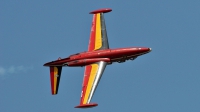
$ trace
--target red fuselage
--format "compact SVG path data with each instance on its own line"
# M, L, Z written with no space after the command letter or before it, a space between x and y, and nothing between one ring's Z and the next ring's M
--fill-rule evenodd
M118 63L125 62L127 60L133 60L137 57L141 55L145 54L151 51L151 48L141 47L130 47L128 48L123 48L113 49L109 49L93 51L83 52L72 55L69 56L69 57L62 59L59 58L58 60L46 63L44 66L73 66L71 67L78 66L85 66L96 62L103 61L107 62L108 64L112 64L112 62L120 62Z

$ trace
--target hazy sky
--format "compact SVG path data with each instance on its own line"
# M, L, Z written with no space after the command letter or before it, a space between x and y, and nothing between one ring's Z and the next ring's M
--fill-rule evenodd
M200 112L200 60L199 62L200 54L200 0L155 0L151 1L147 0L117 0L113 1L103 0L96 1L90 0L85 1L71 0L59 0L61 1L45 0L2 0L0 3L0 90L0 111L3 112L96 112L191 112ZM89 39L92 17L88 12L101 8L113 8L112 12L105 14L106 25L110 48L130 47L134 46L151 47L153 51L140 57L133 61L128 61L125 63L115 63L107 67L91 102L99 103L98 107L87 109L77 109L73 107L80 104L81 86L83 78L84 68L71 68L67 67L63 68L58 94L54 96L51 95L50 85L49 68L43 66L44 63L55 60L59 57L63 58L69 55L87 50Z

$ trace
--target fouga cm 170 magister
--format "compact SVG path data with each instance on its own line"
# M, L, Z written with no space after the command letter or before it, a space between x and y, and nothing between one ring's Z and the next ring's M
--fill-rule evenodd
M142 47L128 47L124 48L110 49L109 46L104 17L104 13L110 12L113 10L109 8L103 8L105 9L100 9L90 12L90 14L93 14L92 24L91 28L91 32L89 42L88 49L86 52L82 52L75 54L71 55L68 57L63 59L59 58L57 60L46 63L43 65L50 67L50 72L51 90L53 95L57 94L61 75L62 67L81 67L85 66L85 72L84 70L82 89L81 93L80 104L74 108L89 108L99 105L95 103L90 103L90 102L95 91L99 83L103 73L107 65L111 65L114 62L122 63L128 60L133 60L137 58L137 57L150 52L152 48Z

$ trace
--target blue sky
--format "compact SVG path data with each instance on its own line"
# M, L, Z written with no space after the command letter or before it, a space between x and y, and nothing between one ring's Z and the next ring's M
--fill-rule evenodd
M94 1L90 0L86 1L69 0L53 1L36 0L32 1L21 0L17 1L5 0L7 1L0 1L0 60L0 110L3 112L14 112L18 111L23 112L65 112L63 111L72 112L109 112L113 111L118 112L126 111L145 112L200 112L200 72L199 68L200 64L199 58L200 26L200 1L196 0L189 1L187 0L156 0L152 1L144 0L126 0L106 1L108 0ZM113 8L112 12L105 14L106 24L110 47L114 48L138 46L150 47L154 50L150 53L142 56L133 61L128 61L125 63L116 63L107 67L91 102L97 102L100 106L89 109L75 109L74 106L78 105L80 100L81 88L84 68L63 68L59 91L58 95L52 96L50 90L49 68L42 66L46 62L54 60L60 57L64 58L71 54L87 50L89 39L92 15L87 14L91 11L100 8Z

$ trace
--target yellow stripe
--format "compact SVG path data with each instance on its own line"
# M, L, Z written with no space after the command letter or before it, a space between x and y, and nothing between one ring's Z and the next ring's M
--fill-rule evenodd
M57 85L57 79L58 71L57 67L54 67L54 94L56 94L56 90L57 88L56 89Z
M101 32L101 23L100 18L101 20L100 15L101 14L96 14L96 28L95 41L95 49L93 50L96 50L100 48L101 48L102 44L102 42L101 35L102 37Z
M92 71L91 69L89 80L87 86L87 88L84 99L83 104L86 104L88 99L88 97L90 93L94 80L94 79L96 75L96 73L98 69L98 64L93 64L91 65L92 67Z

